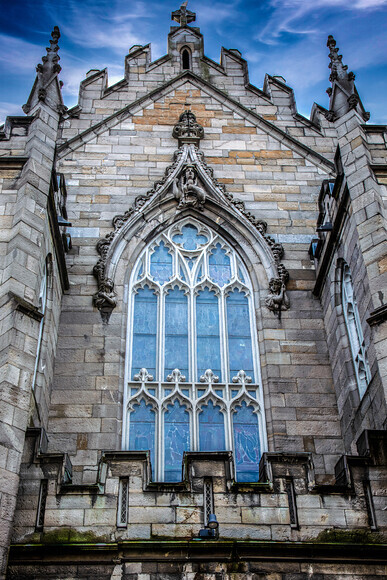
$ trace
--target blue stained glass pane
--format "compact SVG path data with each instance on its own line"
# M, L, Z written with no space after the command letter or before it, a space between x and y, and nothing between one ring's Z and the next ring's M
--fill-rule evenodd
M197 364L198 380L204 374L205 370L210 369L221 379L220 339L219 332L219 320L218 299L214 292L207 289L200 291L196 299L196 320L197 342Z
M182 227L182 233L174 236L173 241L178 244L182 245L184 249L189 250L197 250L198 245L202 245L208 242L208 238L203 235L198 235L198 230L193 224L188 224Z
M155 249L151 256L150 272L153 278L161 284L163 284L171 278L172 274L172 256L169 252L163 241L161 241L159 245Z
M259 461L261 456L257 416L254 414L252 406L246 406L246 402L242 402L241 406L238 407L233 419L234 439L234 457L237 476L237 480L242 482L253 481L257 481L259 477Z
M182 267L180 265L180 276L181 280L186 281L186 278Z
M221 248L221 244L217 244L215 248L212 251L209 257L209 271L211 279L218 284L222 286L229 282L231 278L231 272L230 259L227 255L225 250Z
M165 302L165 379L176 367L180 370L182 374L188 378L188 300L183 291L176 287L166 295Z
M245 280L243 275L242 272L241 268L238 269L238 274L239 278L243 284L244 282L245 284Z
M216 389L215 392L218 396L223 397L223 391L219 389Z
M131 395L133 395L139 390L136 388L132 388L131 391Z
M205 389L198 389L197 394L198 392L198 397L200 397L204 395L205 393Z
M239 391L237 390L232 390L231 392L231 396L234 397L238 394Z
M133 334L132 363L132 375L138 373L141 368L146 368L151 375L155 376L156 370L156 343L157 321L157 295L146 285L143 289L139 289L134 299Z
M225 442L224 417L219 406L215 406L210 400L207 405L203 407L199 415L199 445L201 451L220 451L225 450Z
M197 258L195 257L185 257L185 259L188 265L191 271L195 263Z
M200 280L202 277L203 276L202 271L202 266L200 266L197 273L197 280Z
M164 447L165 445L164 478L165 481L181 481L183 451L189 450L190 446L189 414L185 407L181 405L177 400L172 404L168 405L167 410L164 416Z
M189 390L187 389L182 389L182 393L186 396L189 397Z
M140 270L139 268L137 279L140 280L143 275L143 265L141 262Z
M149 394L153 396L155 396L156 391L154 390L156 389L148 389Z
M243 369L247 375L251 376L254 383L254 376L252 352L252 345L250 327L248 299L244 293L235 289L227 298L226 302L229 351L230 375L230 379L238 373L238 371Z
M150 404L146 404L143 399L139 404L135 404L133 410L130 415L129 444L129 450L149 450L152 466L152 475L154 478L154 458L155 436L155 414Z
M164 389L164 396L165 396L169 395L172 391L172 389Z
M256 393L256 391L249 390L248 392L250 396L251 396L256 399L257 398Z

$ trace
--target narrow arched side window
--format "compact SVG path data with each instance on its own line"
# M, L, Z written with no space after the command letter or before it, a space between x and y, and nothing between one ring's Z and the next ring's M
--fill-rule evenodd
M181 65L183 70L190 70L192 67L192 57L190 49L187 47L183 47L180 52L181 56Z
M366 390L371 378L371 374L368 362L367 354L360 318L354 293L351 272L348 264L344 263L342 267L342 300L343 312L355 370L356 380L361 398Z
M235 249L216 232L192 218L185 218L156 237L141 253L130 276L128 296L129 308L125 390L124 395L123 448L150 450L153 478L162 481L180 481L183 453L190 450L207 452L231 450L234 454L237 479L257 481L261 452L267 448L256 331L254 321L253 290L248 271ZM138 419L141 408L148 413L148 419Z
M41 364L42 346L44 328L47 303L47 299L49 282L49 275L51 263L50 260L50 256L47 256L45 261L44 268L39 291L39 299L38 297L39 311L41 318L39 328L38 340L35 361L33 376L32 381L32 388L34 391L35 388L37 376L38 371Z

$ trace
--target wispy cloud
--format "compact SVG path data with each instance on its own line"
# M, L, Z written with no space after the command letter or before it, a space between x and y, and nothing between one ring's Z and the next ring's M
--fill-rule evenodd
M335 10L351 12L363 11L371 11L381 9L387 7L387 0L354 0L350 2L346 0L302 0L269 0L267 5L272 11L271 16L264 27L257 36L258 41L268 44L276 44L279 40L282 34L287 33L298 35L307 35L314 34L319 31L319 22L315 15L325 13L329 15L330 11Z
M0 64L7 68L10 74L29 72L34 69L41 60L44 50L42 47L16 37L0 33Z
M24 116L24 114L20 105L16 105L15 103L0 101L0 124L2 124L7 116L13 116L11 115L20 116Z
M67 0L64 11L64 4L48 3L48 11L51 15L53 20L61 22L61 33L75 45L90 48L105 49L121 54L126 51L134 44L141 44L143 39L143 28L144 22L150 15L145 3L140 1L131 3L129 9L128 2L121 0L114 0L107 6L105 2L89 0L85 0L81 3L73 0ZM138 25L139 18L142 22L141 31Z

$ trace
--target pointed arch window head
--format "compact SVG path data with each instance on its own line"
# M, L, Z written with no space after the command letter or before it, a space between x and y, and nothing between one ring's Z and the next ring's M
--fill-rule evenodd
M242 481L257 480L259 459L266 440L256 332L254 325L253 291L248 272L239 255L219 234L191 217L187 217L157 236L141 253L132 272L129 285L129 313L128 328L123 449L150 449L154 479L168 481L180 481L183 452L188 450L207 451L232 450L236 459L236 477Z
M356 380L361 398L363 396L371 379L371 375L360 318L354 293L352 278L350 268L345 262L342 267L342 304L347 333L350 345L351 353L355 371Z
M191 70L192 66L192 57L191 50L187 47L183 47L180 52L181 56L181 65L183 70Z

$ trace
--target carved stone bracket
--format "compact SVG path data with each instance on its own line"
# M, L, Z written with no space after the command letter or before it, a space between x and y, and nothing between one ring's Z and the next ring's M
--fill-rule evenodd
M286 283L280 278L272 278L269 282L269 292L265 299L265 304L269 310L277 314L280 319L282 310L288 310L290 306L290 302L286 292Z
M93 296L93 300L94 304L99 310L102 316L103 322L107 323L110 317L112 311L116 306L117 302L116 297L114 290L114 284L112 280L108 278L109 279L102 279L99 285L98 290Z

